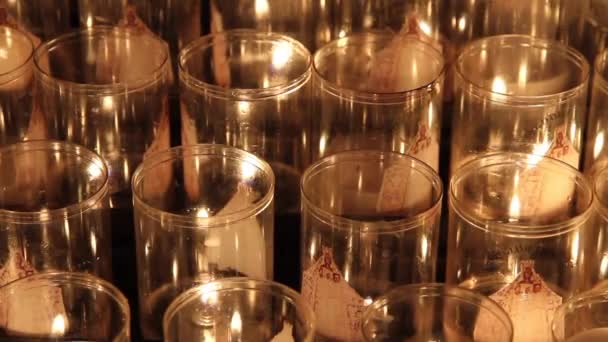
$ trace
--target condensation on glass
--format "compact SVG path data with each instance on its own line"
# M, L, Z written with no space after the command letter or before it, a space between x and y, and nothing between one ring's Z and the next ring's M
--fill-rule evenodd
M439 150L441 134L441 113L443 97L443 83L445 72L445 63L441 52L430 42L426 42L419 34L362 33L339 39L318 50L314 57L313 91L314 95L313 124L311 144L313 161L346 150L375 149L410 154L422 160L437 170L439 165Z
M362 331L364 340L368 342L397 341L465 341L488 342L511 342L513 335L512 323L507 314L498 304L484 296L469 290L442 284L427 283L401 286L390 291L373 302L364 312L362 320Z
M170 132L168 102L168 88L170 72L168 50L164 42L144 31L138 29L95 27L61 36L42 45L35 53L35 100L40 110L34 129L40 132L40 138L50 138L71 141L85 146L99 153L107 161L110 171L111 207L130 207L130 182L133 171L147 155L170 147Z
M89 272L107 279L111 279L111 236L109 223L108 198L108 170L102 158L83 147L67 143L54 141L28 141L0 148L0 261L0 285L42 271L53 270Z
M585 292L571 298L556 311L552 324L553 341L558 342L600 342L608 340L608 293L604 291L599 291Z
M589 181L573 167L552 158L520 153L494 153L479 157L458 169L451 179L449 198L449 227L446 283L470 289L490 297L505 309L510 316L514 327L514 341L551 341L550 321L560 304L585 286L584 275L586 263L594 251L590 244L594 239L592 202L593 194Z
M281 284L270 281L256 280L248 278L226 278L195 287L183 293L172 302L164 315L163 328L166 342L196 341L225 341L310 342L314 341L315 331L315 319L314 314L308 303L295 291Z
M587 125L585 152L584 170L586 174L592 175L608 167L608 141L606 141L608 132L608 50L600 54L596 57L591 93L591 100Z
M590 70L584 56L575 50L557 42L519 35L502 35L478 40L466 46L455 62L455 97L453 109L451 156L451 174L464 163L480 154L488 152L511 151L549 156L563 161L578 169L583 145L583 133L587 118L587 93Z
M30 276L0 287L0 339L15 341L88 341L130 342L130 314L128 301L120 291L108 282L86 273L58 272L47 272Z
M182 145L202 143L224 144L240 148L259 155L271 164L277 180L277 213L282 214L291 214L299 212L299 193L298 188L301 172L310 164L310 94L311 56L307 49L300 43L293 39L283 35L245 30L234 30L203 37L186 47L180 55L181 113L181 131Z
M244 276L260 279L273 279L273 219L274 177L271 167L265 162L244 150L218 145L193 145L185 147L176 147L145 159L134 174L133 189L138 277L140 323L145 339L158 339L162 337L162 316L170 302L184 290L194 285L218 278Z
M360 339L360 321L363 310L375 298L396 286L409 283L432 282L435 278L442 193L442 182L437 173L425 163L406 155L392 152L372 151L354 151L340 153L323 159L312 166L304 173L302 181L302 239L301 244L302 272L302 295L313 307L317 320L317 334L323 338L350 341Z

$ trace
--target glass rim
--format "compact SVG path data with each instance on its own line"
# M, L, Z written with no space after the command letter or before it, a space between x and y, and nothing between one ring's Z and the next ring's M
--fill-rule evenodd
M301 201L315 218L338 229L344 229L362 231L361 221L348 218L333 213L328 210L321 208L312 201L307 190L307 182L310 178L331 167L347 161L361 161L370 160L369 155L374 157L373 162L379 162L396 157L407 162L407 168L412 169L426 177L431 185L437 191L437 195L433 197L432 205L416 215L392 221L374 222L365 222L365 233L387 234L405 231L417 228L421 222L427 220L433 216L441 214L441 205L444 193L443 188L443 183L439 175L432 167L420 160L409 155L396 152L375 150L354 150L341 152L322 158L307 168L302 175L300 183Z
M95 163L99 168L104 179L103 183L85 199L77 203L71 204L64 207L50 210L47 209L35 211L19 211L4 209L0 208L0 220L15 224L28 224L53 221L68 218L85 212L92 208L102 200L109 192L109 169L104 159L97 153L83 146L64 141L52 140L30 140L16 143L2 147L0 147L0 156L6 153L27 153L36 151L59 152L63 154L73 154L89 162Z
M26 33L19 29L4 25L2 28L3 32L0 32L0 34L6 35L6 32L10 32L11 35L17 35L29 42L31 49L30 53L24 61L14 68L6 72L0 73L0 84L5 84L15 80L20 76L24 74L26 68L33 60L36 49L34 43L30 37Z
M600 303L606 303L608 306L608 291L604 290L590 290L585 292L580 293L569 299L566 302L559 306L555 312L551 325L551 333L555 341L564 341L557 336L559 336L557 322L560 318L563 320L566 314L577 310L582 307ZM608 324L607 326L603 328L608 328ZM590 329L586 329L585 331Z
M372 341L371 337L366 333L364 328L369 318L376 312L387 306L392 302L402 302L406 299L410 298L431 297L441 297L454 298L460 302L475 306L479 308L484 309L500 321L510 334L509 342L513 336L513 327L512 322L507 313L500 305L490 298L476 292L459 287L440 283L419 283L399 286L390 290L383 295L375 299L365 310L362 317L361 327L362 335L366 341Z
M467 85L465 91L476 97L492 102L501 103L508 103L514 106L544 106L548 103L553 103L557 104L565 102L578 95L586 90L591 76L590 66L585 56L577 50L560 42L532 36L519 34L504 34L477 39L467 44L454 60L454 73L456 78L458 78ZM562 54L581 70L582 77L578 84L570 88L553 94L539 95L516 95L501 93L494 91L489 87L483 86L472 80L461 68L462 60L473 52L485 50L485 46L498 46L503 49L506 41L520 44L524 43L532 48L541 48Z
M79 288L86 289L92 291L105 293L119 306L123 315L122 324L121 328L111 340L114 341L121 341L121 337L130 336L130 322L131 318L129 302L125 295L114 285L108 281L92 274L81 272L59 271L46 271L39 273L35 273L22 278L19 278L0 286L0 292L14 288L23 286L29 283L35 284L36 282L45 281L52 284L67 285L75 285ZM33 287L25 287L28 289Z
M155 35L147 33L140 33L137 29L126 27L122 27L102 25L96 25L94 26L69 32L58 36L48 41L42 43L35 51L34 55L35 73L44 85L57 88L64 87L69 87L74 92L78 92L89 93L98 96L130 93L146 87L162 79L168 71L170 58L169 49L166 42L159 38ZM43 56L47 55L54 49L61 45L79 38L95 39L99 37L113 37L119 39L130 39L134 37L138 39L146 39L152 42L158 43L162 48L159 52L163 53L162 61L159 64L150 74L136 80L127 81L103 84L94 84L72 81L53 76L41 66L40 60Z
M593 213L593 190L589 181L581 172L570 165L557 159L540 155L516 152L494 152L481 155L467 162L456 170L450 179L448 200L449 206L460 218L475 228L490 233L497 234L509 237L534 239L552 237L566 234L577 228L579 224L589 219ZM583 212L560 222L545 224L536 224L532 225L524 224L495 222L468 212L462 202L455 193L455 188L457 183L478 171L485 168L503 165L516 165L520 163L527 165L531 165L530 156L540 161L535 165L547 165L561 169L578 180L574 185L579 184L590 194L590 198Z
M435 52L442 65L439 71L431 81L419 87L393 92L379 92L353 89L342 86L328 80L319 71L317 64L317 59L327 55L336 48L341 48L349 46L349 41L353 40L360 41L364 38L370 37L392 38L399 37L398 33L383 31L368 31L351 34L341 38L336 39L326 44L317 50L313 57L312 68L316 79L320 81L326 91L335 96L342 98L347 98L352 101L363 103L372 103L391 104L400 103L410 99L417 99L441 90L436 88L444 79L448 69L448 64L443 53L427 42L411 37L404 38L412 39Z
M608 92L608 78L607 80L608 73L608 49L598 54L594 62L594 75L593 84L599 86L604 92ZM608 28L606 28L606 29L608 33ZM605 73L607 76L604 76Z
M274 198L275 184L275 177L271 167L265 160L247 151L234 147L217 144L195 144L177 146L166 150L153 153L142 161L133 174L131 184L134 209L140 210L148 217L158 221L162 219L171 219L173 227L196 229L218 228L254 217L270 206ZM138 186L145 177L146 173L165 163L177 160L181 160L199 156L222 157L249 163L264 172L266 177L271 178L270 187L257 203L251 205L246 208L228 214L206 217L195 217L172 213L155 207L147 203L141 196Z
M199 92L204 92L206 96L210 96L222 99L251 100L257 100L275 97L292 92L300 88L307 83L311 76L312 59L310 51L299 41L284 34L269 32L258 31L250 29L231 29L225 31L204 35L191 42L181 49L178 55L178 67L180 80L190 88ZM284 83L265 88L240 88L224 87L209 83L201 80L187 71L186 64L192 55L203 50L213 47L216 39L221 37L227 41L234 39L242 41L255 40L265 41L271 43L284 42L290 45L292 51L296 51L306 57L306 67L303 73L291 79Z
M296 312L304 316L304 322L306 325L307 333L303 340L308 341L312 341L315 335L316 318L313 310L301 294L283 284L269 280L240 277L229 277L214 280L191 288L182 293L171 301L163 316L163 332L169 331L170 323L174 315L180 311L183 307L200 298L204 293L212 293L246 291L256 291L266 293L276 297L280 297L291 304L296 308Z

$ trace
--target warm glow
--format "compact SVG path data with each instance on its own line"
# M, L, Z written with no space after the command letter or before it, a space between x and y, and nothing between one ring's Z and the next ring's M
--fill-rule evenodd
M509 216L513 218L519 217L520 215L521 209L521 205L519 197L516 193L512 198L509 209Z
M278 45L273 49L272 58L272 63L275 69L279 69L283 68L290 60L292 55L292 51L291 46L287 43L282 43Z
M540 144L534 144L532 154L528 156L528 162L533 165L537 165L547 153L548 152L550 148L550 144L547 142Z
M263 17L267 17L269 13L269 5L268 0L255 0L255 13L256 17L260 18Z
M59 314L53 318L51 334L54 336L62 336L65 334L66 328L66 322L65 318L63 314Z
M236 337L238 338L241 336L242 332L242 322L240 314L238 311L235 311L232 316L230 326L232 337Z
M600 265L600 276L603 277L607 275L608 271L608 255L604 254L602 257Z
M526 86L528 78L528 70L527 63L523 62L525 63L521 63L520 66L518 74L518 84L520 88L524 88Z
M466 28L466 19L463 15L458 21L458 29L460 32L464 32Z
M199 218L207 218L211 215L209 215L209 211L205 208L199 208L198 210L197 208L196 216Z
M492 91L496 93L505 94L506 94L507 88L505 80L501 77L499 76L495 78L492 83Z
M594 145L593 154L593 158L596 159L598 158L603 149L604 145L604 132L601 132L597 134Z
M108 112L113 111L114 107L114 103L113 98L112 96L105 96L102 101L102 109L106 112Z
M432 32L431 27L427 22L423 20L419 20L419 26L423 33L424 33L429 36L431 36Z
M427 236L423 235L421 237L421 254L422 260L426 260L428 256L428 250L429 248Z
M571 263L575 265L578 263L579 253L579 232L575 231L572 243L571 250Z
M250 108L250 103L246 101L239 101L237 102L238 110L240 115L245 116L249 114Z

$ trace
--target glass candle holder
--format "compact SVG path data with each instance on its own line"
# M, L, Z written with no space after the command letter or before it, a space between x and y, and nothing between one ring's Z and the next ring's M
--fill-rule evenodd
M40 40L48 40L71 30L71 18L73 9L71 0L39 0L34 2L27 0L4 0L0 2L0 12L10 18L1 18L0 21L7 20L15 23L22 29L33 36L37 41L36 47L40 42Z
M304 173L302 181L302 240L301 245L302 267L302 295L312 306L317 318L317 334L323 338L352 341L360 339L360 319L365 306L375 298L393 287L403 284L434 281L435 277L440 216L441 212L442 184L438 174L426 164L409 156L392 152L372 151L354 151L340 153L323 159L312 166Z
M107 161L110 171L111 207L130 207L130 182L133 171L147 154L169 148L170 138L168 107L168 51L165 43L146 32L135 29L96 27L61 36L44 44L36 50L34 58L36 66L35 80L36 92L35 100L39 105L42 114L36 128L43 137L75 142L98 152Z
M605 141L608 133L608 119L606 116L606 106L608 106L608 49L598 56L595 62L591 99L586 136L584 170L586 174L593 175L604 169L608 166L608 141Z
M594 187L594 224L588 228L589 234L593 237L588 240L588 248L591 252L585 256L585 270L583 279L584 283L583 290L596 289L606 289L608 284L608 207L608 167L601 169L596 169L593 175Z
M600 342L608 339L608 293L604 291L593 291L580 294L570 299L557 310L552 325L553 341L558 342Z
M575 167L579 166L583 132L586 121L587 87L589 76L589 66L582 54L559 43L527 36L506 35L481 39L466 46L455 61L455 99L452 126L451 170L452 174L458 167L480 154L490 152L518 152L538 154L561 160Z
M7 26L0 26L0 52L5 52L0 54L0 146L18 142L25 139L36 139L35 132L32 126L35 122L32 99L32 84L34 43L25 33Z
M59 272L50 272L28 276L0 287L0 338L4 340L19 341L97 341L130 342L130 314L128 302L122 293L111 284L99 278L83 273Z
M509 314L514 327L514 341L547 341L551 339L550 325L555 311L562 301L583 288L583 274L588 255L593 252L587 246L594 238L589 229L592 224L592 189L586 178L574 168L557 160L530 154L514 153L497 153L482 156L462 166L451 179L449 198L449 229L446 282L479 292L498 302Z
M268 164L250 153L234 148L217 145L194 145L186 147L177 147L154 155L144 161L135 173L133 181L137 259L141 325L145 339L161 339L162 316L170 302L184 290L196 284L217 278L243 276L261 279L273 279L273 212L274 176Z
M165 313L163 324L166 342L211 341L273 341L313 342L315 333L315 319L313 311L297 292L279 283L243 278L226 278L195 287L182 294L173 301Z
M0 261L0 285L41 271L52 270L89 272L106 278L111 278L111 242L108 205L108 170L102 158L83 147L67 143L54 141L28 141L0 148Z
M298 186L301 173L310 162L310 115L309 111L310 93L309 85L311 62L310 52L300 43L284 35L243 30L236 30L202 37L185 48L180 55L182 145L202 143L224 144L240 148L259 155L270 163L277 178L277 212L281 214L296 214L299 210Z
M377 299L366 309L362 321L362 328L364 340L368 342L395 341L463 341L492 342L511 342L513 334L512 324L506 312L495 302L479 294L465 289L438 284L415 284L402 286L394 289Z
M594 61L597 57L608 45L608 16L606 11L608 11L608 3L603 0L585 0L575 3L579 8L576 18L577 27L573 32L574 39L572 44L587 57L588 61Z
M315 105L311 143L314 160L342 151L369 149L392 151L413 155L437 170L439 165L439 155L442 99L445 62L441 53L432 45L422 41L417 35L378 33L364 33L338 39L318 50L314 57L314 87Z

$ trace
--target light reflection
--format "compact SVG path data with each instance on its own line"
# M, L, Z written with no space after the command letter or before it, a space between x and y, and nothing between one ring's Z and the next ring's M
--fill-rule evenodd
M607 275L608 271L608 255L604 254L602 257L600 264L600 275L601 277L605 277Z
M255 0L255 14L257 18L264 18L268 17L269 13L269 5L268 0Z
M66 330L66 320L63 314L58 314L58 315L54 317L52 324L51 330L51 334L54 336L62 336L65 334Z
M462 16L458 21L458 29L460 32L464 32L466 28L466 20L465 16Z
M278 45L273 49L272 56L272 63L275 69L279 69L283 68L287 64L291 58L292 54L292 50L290 44L285 42Z
M602 151L604 146L604 132L602 131L603 132L598 133L595 140L593 151L593 159L597 159Z
M574 234L572 242L571 251L571 263L575 265L578 263L579 255L579 231L577 230Z
M419 27L427 36L431 36L432 35L432 31L431 26L427 22L423 20L419 20Z
M232 338L235 338L240 339L242 332L242 321L240 313L237 311L235 311L232 316L230 326Z
M427 237L424 235L422 235L421 238L421 256L423 261L427 259L428 255L429 246Z
M521 210L521 205L520 200L518 194L514 194L511 201L509 208L509 217L510 215L509 221L516 221L519 216L520 216Z
M502 77L498 76L492 81L492 91L496 93L502 94L506 94L507 90L507 86L505 81Z

